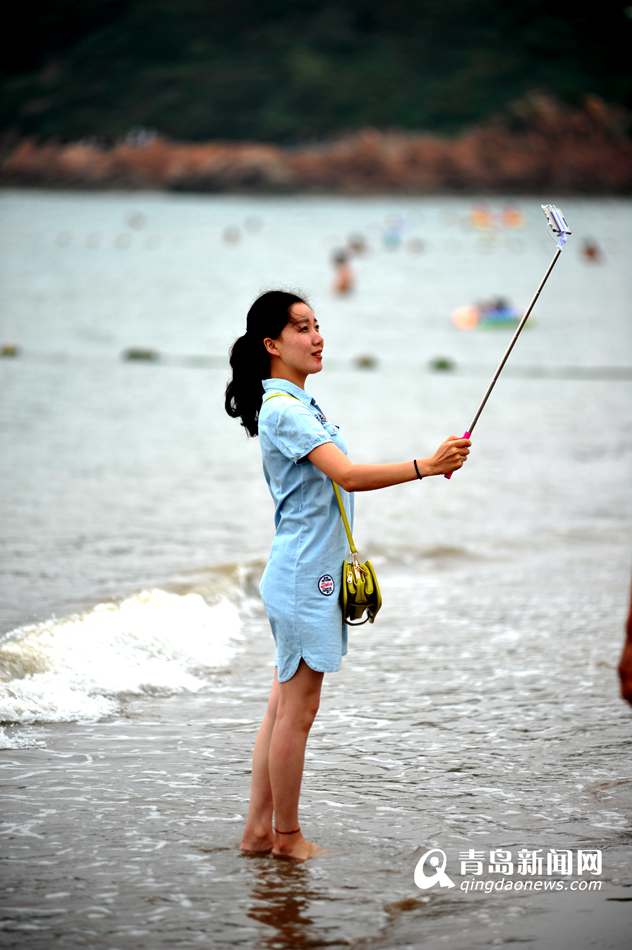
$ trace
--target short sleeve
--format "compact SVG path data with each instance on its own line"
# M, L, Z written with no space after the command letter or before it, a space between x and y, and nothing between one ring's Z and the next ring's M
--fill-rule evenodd
M301 403L295 403L281 407L269 419L270 424L266 426L267 434L274 446L285 456L296 463L307 455L317 446L332 441L331 436L310 410Z

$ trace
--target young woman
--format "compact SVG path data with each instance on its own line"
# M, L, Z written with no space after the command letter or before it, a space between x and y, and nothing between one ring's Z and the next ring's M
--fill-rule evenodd
M253 750L251 797L240 849L246 854L271 854L301 861L324 851L303 837L299 824L298 807L307 738L317 712L324 673L338 670L347 651L347 631L339 601L342 565L348 546L331 481L338 483L351 525L353 518L353 492L385 488L427 476L448 474L462 467L469 453L470 440L450 437L430 457L389 464L353 464L347 454L347 446L337 426L328 421L315 400L304 390L306 378L322 370L324 342L313 310L301 297L281 291L267 291L254 302L247 316L247 332L236 340L229 355L233 376L226 389L225 411L242 422L249 436L260 436L264 475L274 502L276 535L260 587L276 646L276 668L267 708Z

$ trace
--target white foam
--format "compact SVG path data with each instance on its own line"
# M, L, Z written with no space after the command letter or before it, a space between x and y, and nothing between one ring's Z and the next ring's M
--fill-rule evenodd
M13 734L8 734L5 729L0 728L0 750L17 749L39 747L46 745L42 740L32 737L30 730L17 732Z
M242 636L239 614L235 605L225 599L211 606L196 592L182 595L155 589L141 592L118 603L102 603L85 613L58 620L54 619L14 630L0 646L0 667L8 672L0 686L0 722L43 722L97 719L117 711L121 695L185 690L196 691L205 685L205 670L227 668Z

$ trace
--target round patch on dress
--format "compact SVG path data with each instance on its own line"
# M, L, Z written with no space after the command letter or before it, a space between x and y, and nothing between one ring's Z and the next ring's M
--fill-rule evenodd
M323 574L318 581L318 588L321 594L326 596L330 596L334 593L335 587L335 582L333 578L330 574Z

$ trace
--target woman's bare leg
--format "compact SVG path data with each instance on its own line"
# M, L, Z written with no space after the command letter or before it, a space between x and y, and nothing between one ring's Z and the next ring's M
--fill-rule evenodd
M298 808L307 739L319 707L322 684L324 673L312 670L301 658L298 669L291 679L279 685L278 703L269 748L268 761L269 777L274 806L274 826L283 833L299 828ZM323 851L316 844L305 840L301 832L293 834L278 834L275 830L273 851L274 855L303 860Z
M266 711L257 735L252 757L252 768L251 791L248 813L240 847L242 851L267 853L271 850L273 843L273 800L269 776L268 761L270 741L275 720L279 695L279 686L276 669Z

